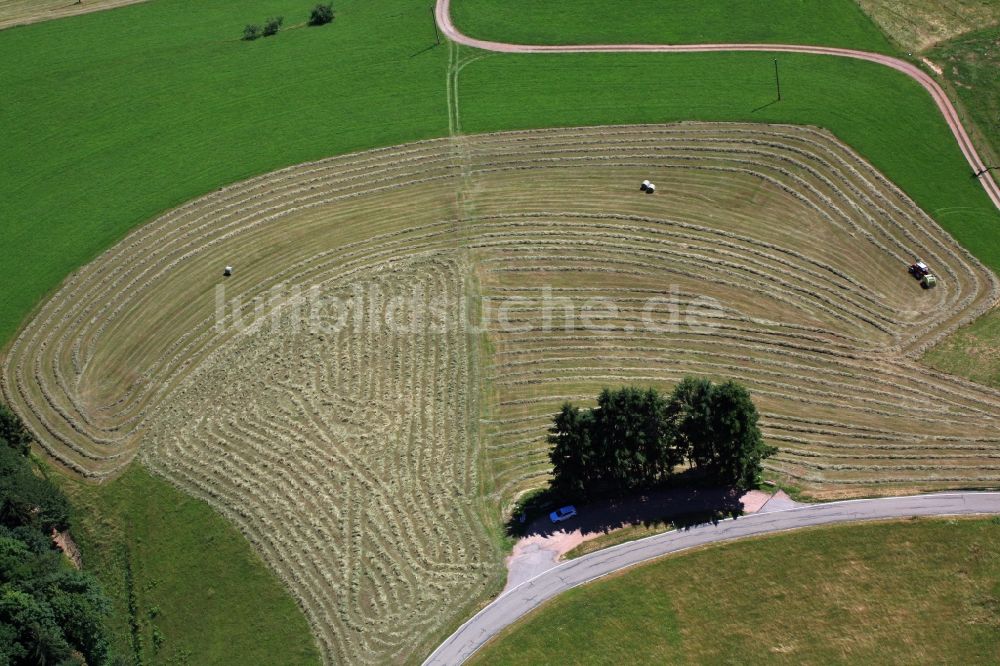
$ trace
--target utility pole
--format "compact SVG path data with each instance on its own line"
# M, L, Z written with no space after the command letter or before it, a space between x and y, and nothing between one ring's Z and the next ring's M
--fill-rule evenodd
M435 6L432 5L430 8L431 15L436 37L436 45L440 45L441 40L440 39L440 35L436 21Z
M975 173L974 171L973 178L979 178L984 174L992 170L1000 169L1000 166L987 166Z
M775 78L777 93L777 98L780 102L782 98L781 93L779 71L778 60L774 58Z

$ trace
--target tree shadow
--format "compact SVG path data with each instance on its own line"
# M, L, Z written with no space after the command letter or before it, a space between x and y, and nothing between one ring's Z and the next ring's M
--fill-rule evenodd
M622 496L604 498L575 504L577 515L566 521L554 524L549 517L550 512L571 502L564 501L547 489L534 494L523 500L519 509L507 524L507 535L516 538L535 535L546 537L556 532L580 529L584 533L605 533L624 527L635 525L651 526L669 521L679 529L687 529L707 523L717 524L722 519L743 515L742 492L734 488L718 487L703 487L690 483L690 479L682 479L666 486Z

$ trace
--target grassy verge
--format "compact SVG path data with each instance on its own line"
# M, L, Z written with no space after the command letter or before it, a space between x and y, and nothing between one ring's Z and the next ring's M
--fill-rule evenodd
M283 664L316 664L320 660L307 624L295 603L257 556L240 533L204 503L191 498L135 464L120 478L101 487L74 482L58 475L76 510L74 538L79 542L86 567L97 575L114 603L109 627L116 653L124 658L122 663L144 664L271 663L278 654Z
M613 530L593 539L584 542L567 552L563 557L567 560L574 559L595 551L662 533L676 528L670 520L656 520L628 526Z
M738 0L668 0L631 0L613 3L591 0L452 0L453 22L466 34L479 38L518 43L549 44L622 43L658 43L675 44L719 42L803 43L856 48L891 53L894 49L882 33L852 0L770 0L761 4Z
M928 53L928 57L944 69L945 76L952 89L952 95L960 101L965 115L971 118L980 135L978 143L986 146L983 157L988 164L1000 165L1000 27L995 27L969 34L940 45ZM993 175L1000 178L1000 172Z
M995 520L917 520L809 530L714 547L662 560L564 593L511 628L472 660L474 664L613 663L626 660L632 663L993 663L1000 653L1000 527Z
M462 71L459 89L461 128L468 132L559 125L563 126L692 120L812 124L828 128L885 173L964 245L994 270L1000 270L1000 216L970 173L955 141L927 93L907 77L872 63L827 57L786 54L779 55L783 99L775 104L773 58L772 54L615 54L490 56L471 62Z
M1000 389L1000 309L994 309L984 315L970 325L961 329L924 355L923 361L932 367L947 373L963 377L996 389Z
M807 503L818 501L805 493L800 487L788 482L788 480L777 473L765 470L763 476L770 486L765 485L761 488L768 492L772 492L776 489L785 492L793 501Z

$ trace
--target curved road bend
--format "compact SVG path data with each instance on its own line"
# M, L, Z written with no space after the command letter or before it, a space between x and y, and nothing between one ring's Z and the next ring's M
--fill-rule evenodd
M837 56L867 61L886 66L903 73L916 81L926 89L938 107L956 139L973 172L979 172L985 167L960 120L956 110L938 83L920 68L903 60L882 54L842 48L800 45L772 44L706 44L684 45L632 44L601 45L530 45L495 42L468 37L460 32L453 24L450 17L450 0L436 0L435 19L440 29L449 40L460 44L489 51L512 53L572 53L605 52L622 53L633 52L677 53L739 51L804 53L808 54ZM979 179L994 205L1000 210L1000 187L989 173L984 173Z
M425 662L425 666L461 664L491 638L542 603L569 589L631 566L669 554L703 545L807 527L853 522L921 516L940 516L1000 513L1000 492L962 492L833 502L768 513L760 513L685 530L668 532L595 552L564 563L516 587L494 600L443 642Z

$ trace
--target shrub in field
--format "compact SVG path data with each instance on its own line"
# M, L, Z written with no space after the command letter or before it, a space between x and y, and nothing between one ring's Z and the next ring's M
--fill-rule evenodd
M268 18L265 22L262 32L263 36L272 36L278 33L283 23L283 17L276 17Z
M316 26L328 24L334 19L334 12L333 12L332 4L317 4L311 11L308 23L311 26Z
M254 24L249 24L245 26L243 33L242 40L247 41L253 41L260 37L262 33L261 26Z

